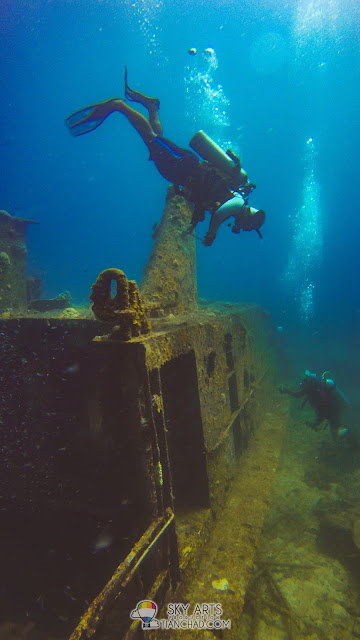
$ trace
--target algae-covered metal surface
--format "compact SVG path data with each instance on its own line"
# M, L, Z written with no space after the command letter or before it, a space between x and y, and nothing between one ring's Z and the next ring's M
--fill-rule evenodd
M9 543L0 550L4 588L2 602L5 620L20 620L20 628L36 640L54 637L75 640L144 637L136 609L138 601L155 601L159 618L175 599L195 604L200 601L217 603L232 623L228 638L236 637L236 627L254 560L286 424L282 411L272 403L277 361L272 346L272 330L269 316L258 305L209 304L197 300L194 238L187 233L192 207L170 189L162 221L155 231L155 243L139 290L118 268L103 270L92 289L93 315L78 309L43 313L29 312L19 319L15 311L0 318L2 400L0 418L2 425L1 443L5 463L0 473L2 534ZM162 629L152 637L177 637L176 631ZM19 591L17 578L26 564L28 569Z
M238 631L239 621L253 567L274 478L277 470L281 448L287 425L287 415L286 406L276 407L269 402L268 406L248 447L241 457L241 463L236 471L223 508L219 512L211 535L203 538L201 552L196 553L192 569L187 574L175 593L170 595L160 615L166 619L167 613L170 609L169 602L190 602L189 617L194 610L196 603L216 603L221 605L221 619L230 623L225 628L227 638L239 638ZM176 638L176 630L181 629L181 635L187 639L205 636L200 624L194 628L177 627L175 618L172 625L153 635L157 638ZM217 637L208 630L206 638ZM191 547L187 547L186 552L191 554ZM188 538L189 545L194 543Z
M192 207L185 197L174 195L174 189L170 187L167 195L165 208L160 222L153 231L154 245L143 274L140 289L141 294L151 312L160 315L188 313L197 308L196 262L195 241L194 236L186 233L191 221L192 213Z
M272 351L266 348L267 317L260 308L249 306L203 306L189 318L152 319L152 332L124 342L111 337L95 341L91 339L107 330L107 326L89 319L24 318L1 321L3 394L2 420L9 428L1 443L6 447L6 470L1 479L3 501L2 528L4 533L17 521L18 533L4 555L6 580L11 584L14 568L21 558L33 568L23 588L24 602L44 601L48 634L62 629L69 635L89 602L104 589L106 583L152 522L163 515L165 508L174 508L177 539L164 536L147 557L135 579L113 599L102 598L101 625L94 638L113 627L120 638L131 622L129 609L149 594L158 577L159 605L164 599L174 545L179 555L181 581L188 580L200 561L203 541L212 539L215 521L220 518L249 443L260 428L273 370ZM35 608L34 617L41 628L44 615ZM38 548L34 557L31 539L36 537ZM19 396L25 378L27 393ZM254 478L260 472L254 467Z
M26 229L28 224L34 224L34 221L21 218L14 217L2 209L0 212L0 312L7 312L11 309L20 312L26 311L27 307L26 261L27 254L26 239Z

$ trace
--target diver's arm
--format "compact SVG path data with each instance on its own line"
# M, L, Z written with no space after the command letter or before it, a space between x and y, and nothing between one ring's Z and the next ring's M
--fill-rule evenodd
M205 218L205 209L202 203L195 203L195 205L192 217L191 224L194 228L199 223L197 222L202 222Z
M294 391L289 389L283 385L281 385L279 389L280 393L282 393L290 395L297 398L303 397L306 393L304 389L301 389L297 391Z
M233 197L220 206L213 214L211 218L209 229L203 241L206 246L210 246L215 239L218 230L222 223L228 219L233 216L235 217L239 215L240 210L244 207L244 200L240 194L235 194L237 195Z

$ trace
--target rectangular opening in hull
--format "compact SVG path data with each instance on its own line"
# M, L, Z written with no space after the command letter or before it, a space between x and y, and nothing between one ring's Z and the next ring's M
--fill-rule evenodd
M208 506L209 501L207 473L199 396L195 354L193 351L165 363L161 368L161 376L164 410L172 472L172 476L175 499L175 508L198 507Z

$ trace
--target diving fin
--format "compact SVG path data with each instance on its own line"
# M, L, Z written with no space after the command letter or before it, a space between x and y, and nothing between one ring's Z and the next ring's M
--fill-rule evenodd
M66 117L65 123L68 128L71 135L76 137L89 132L95 129L102 123L104 118L99 118L91 119L91 115L94 110L95 105L87 107L72 114L67 118Z
M107 101L88 106L72 114L65 120L65 124L68 128L71 135L75 137L85 134L92 131L97 128L112 111L110 104L115 98Z

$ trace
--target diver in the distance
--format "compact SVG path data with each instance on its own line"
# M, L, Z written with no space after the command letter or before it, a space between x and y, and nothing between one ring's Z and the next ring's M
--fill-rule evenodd
M300 385L298 390L291 390L284 386L280 386L280 392L285 393L297 398L305 397L302 407L309 401L310 405L314 408L316 415L316 420L312 422L307 422L308 426L317 431L324 426L329 425L332 435L335 440L342 438L347 441L351 447L358 448L359 444L355 434L349 427L342 424L342 414L345 408L350 405L349 401L331 377L325 372L320 376L307 370L306 369L304 378Z
M149 159L154 162L159 172L165 179L174 184L176 193L183 195L195 205L189 232L193 231L199 221L204 220L206 210L212 214L209 230L202 242L207 246L211 245L221 224L229 218L234 217L233 233L255 230L261 239L260 228L265 220L265 212L248 206L248 199L255 185L249 182L247 175L241 167L239 159L229 149L226 154L201 130L190 140L190 145L205 160L200 162L198 156L193 151L179 147L162 136L162 127L159 117L159 98L147 96L130 88L127 82L127 71L125 66L125 99L141 104L148 110L148 119L127 104L123 99L113 98L86 107L70 115L65 121L71 135L76 137L94 130L112 113L117 111L124 114L139 134L149 150Z

